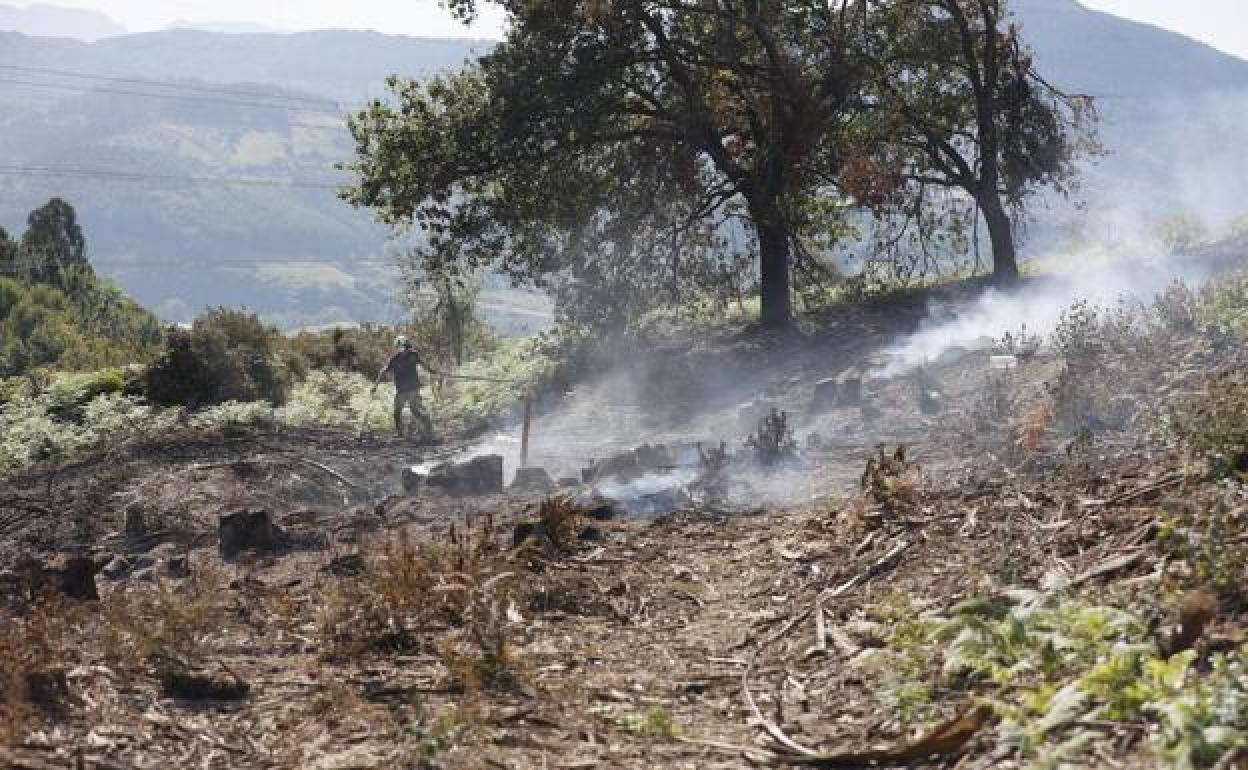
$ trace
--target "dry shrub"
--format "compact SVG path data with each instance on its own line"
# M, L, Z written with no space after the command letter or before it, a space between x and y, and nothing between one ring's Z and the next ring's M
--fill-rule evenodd
M896 513L904 513L913 510L917 504L921 478L921 471L917 464L907 461L905 446L899 446L890 457L882 445L878 450L878 454L869 457L861 481L861 488L868 497Z
M514 689L520 682L521 663L515 653L511 640L512 635L510 614L515 613L513 594L507 582L512 575L503 573L475 588L470 595L462 626L457 634L443 644L439 652L449 672L450 686L463 692L475 692L483 689L496 690Z
M1035 454L1041 449L1048 434L1054 419L1052 411L1047 404L1038 404L1027 411L1021 419L1012 427L1016 436L1013 445L1025 456L1031 456Z
M326 644L326 655L337 658L354 657L371 652L403 651L420 648L422 633L463 624L469 611L474 589L501 569L497 535L491 520L479 530L462 535L453 526L444 539L418 540L404 529L376 543L376 554L368 560L362 577L342 580L329 595L321 615L321 635Z
M1159 533L1159 542L1170 557L1186 564L1199 585L1206 586L1220 598L1243 603L1248 599L1248 508L1234 491L1207 485L1173 500L1167 505Z
M538 509L539 526L554 550L558 551L568 551L575 545L583 514L581 507L569 496L555 496L543 500Z
M1175 423L1179 433L1186 441L1195 461L1201 464L1203 474L1212 479L1232 477L1248 478L1248 375L1239 370L1229 370L1214 377L1194 400L1175 415Z
M154 591L133 592L110 603L106 619L106 648L116 656L182 666L192 665L203 660L209 652L208 636L222 629L227 619L226 586L225 574L220 568L204 564L194 570L190 579L179 585L159 580Z
M372 654L427 650L439 655L448 671L448 684L462 691L513 687L518 682L517 665L510 642L512 616L516 616L513 580L491 520L481 528L461 534L454 526L444 538L420 540L403 530L379 542L377 555L369 561L362 577L342 579L328 597L319 620L327 658L341 660ZM566 505L551 508L566 517ZM552 520L569 521L552 514ZM555 530L568 532L566 525Z
M771 467L794 460L797 455L797 443L786 412L773 408L768 415L761 419L757 431L746 439L745 444L747 448L753 451L756 460L762 467Z
M68 659L67 633L74 623L67 613L72 613L71 608L52 602L40 606L25 615L0 615L0 700L0 741L8 742L16 737L43 714L63 708L70 697L65 675L64 665Z

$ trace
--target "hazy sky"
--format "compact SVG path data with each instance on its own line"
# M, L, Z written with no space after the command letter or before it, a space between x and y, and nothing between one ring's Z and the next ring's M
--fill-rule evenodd
M385 32L432 36L498 36L501 25L498 15L493 15L469 30L454 22L438 5L436 0L270 0L266 2L251 0L47 0L53 3L94 9L103 11L134 31L159 28L177 19L196 21L249 21L287 29L331 27L370 28ZM1170 28L1209 43L1226 51L1248 58L1248 0L1082 0L1087 6ZM28 1L19 0L18 5L30 5Z

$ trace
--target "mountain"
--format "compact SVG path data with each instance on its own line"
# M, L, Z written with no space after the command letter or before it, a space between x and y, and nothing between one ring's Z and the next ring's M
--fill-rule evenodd
M1038 68L1056 85L1111 100L1127 98L1152 100L1159 95L1184 95L1197 91L1242 90L1248 87L1248 63L1205 44L1164 28L1129 20L1084 7L1075 0L1012 0L1010 4L1026 38L1036 51Z
M25 7L0 5L0 30L14 31L33 36L76 38L85 41L93 41L108 37L126 34L128 30L105 14L92 11L44 4L35 4Z
M1074 0L1011 0L1024 37L1035 49L1038 68L1052 84L1068 92L1095 96L1100 119L1100 134L1108 154L1088 167L1082 197L1107 227L1123 230L1178 214L1192 214L1216 228L1248 212L1248 155L1240 151L1248 118L1248 62L1172 31L1085 8Z
M165 27L171 30L189 30L237 35L254 34L288 34L292 31L251 22L195 22L184 20L178 20Z

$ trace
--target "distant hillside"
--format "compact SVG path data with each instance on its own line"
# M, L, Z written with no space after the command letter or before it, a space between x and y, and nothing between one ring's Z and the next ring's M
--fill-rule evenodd
M1065 90L1095 96L1101 117L1101 134L1109 154L1090 168L1083 195L1090 204L1090 218L1100 217L1104 226L1122 229L1139 225L1139 217L1154 219L1181 212L1195 214L1215 226L1248 213L1248 155L1241 151L1248 121L1248 62L1172 31L1087 9L1073 0L1011 0L1025 37L1036 51L1039 68L1053 84Z
M235 35L179 30L129 36L91 44L0 33L0 226L19 231L26 211L55 194L71 200L92 236L92 259L97 268L168 319L184 321L209 304L246 305L285 326L318 325L349 320L397 320L394 261L387 230L338 200L334 188L348 179L334 165L351 158L353 147L344 126L346 105L384 91L384 78L395 72L425 76L459 67L488 41L428 40L343 31L274 35ZM497 286L482 298L494 320L510 328L539 327L546 321L545 307ZM76 175L49 175L47 168L84 170ZM88 79L59 73L95 73L112 79Z
M92 41L116 35L124 35L128 30L105 14L92 11L44 4L37 4L22 8L0 4L0 30L16 31L27 35L74 38L86 41Z
M221 84L258 83L305 92L337 101L354 102L384 93L384 79L395 72L420 78L456 68L494 44L487 40L417 38L362 31L334 30L279 34L232 34L186 29L177 29L105 39L89 44L71 40L51 40L0 33L0 64L15 64L118 76L178 80L195 80Z
M1152 25L1131 21L1106 13L1087 9L1074 0L1013 0L1010 4L1022 25L1024 36L1037 51L1037 64L1054 84L1112 100L1125 98L1152 99L1162 95L1188 95L1196 91L1248 90L1248 63L1183 35Z

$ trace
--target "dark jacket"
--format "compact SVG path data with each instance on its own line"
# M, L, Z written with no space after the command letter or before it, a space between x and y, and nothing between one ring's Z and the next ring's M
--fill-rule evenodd
M388 373L393 374L396 390L400 392L407 392L420 389L421 385L418 367L423 364L419 355L416 351L401 350L391 357L382 372L383 376Z

